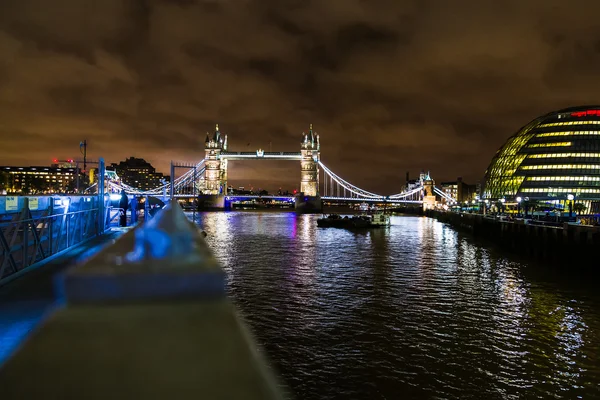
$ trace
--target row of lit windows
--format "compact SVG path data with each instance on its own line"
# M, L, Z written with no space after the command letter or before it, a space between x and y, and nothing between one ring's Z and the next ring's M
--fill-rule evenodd
M504 147L499 152L492 162L486 174L486 193L492 197L498 197L501 195L515 195L525 177L513 175L526 157L526 154L520 154L521 149L536 135L531 130L537 127L537 122L531 122L516 135L510 138Z
M575 125L580 125L593 124L600 125L600 121L572 121L568 122L564 122L550 123L540 125L536 128L541 128L558 126Z
M27 179L23 179L15 178L14 181L17 182L21 181L22 182L28 182L28 180ZM52 179L48 177L45 180L49 182L51 181L56 183L57 179ZM62 179L58 179L58 182L63 182L63 180ZM64 181L67 182L67 180ZM40 179L42 179L41 177Z
M600 165L594 164L550 164L548 165L529 165L519 167L523 170L527 170L548 169L600 169Z
M600 189L592 188L524 188L520 190L520 192L541 193L558 193L556 192L565 193L572 193L576 194L583 193L600 193Z
M526 177L527 181L600 181L600 176L544 176L534 176L530 177Z
M530 154L529 153L528 158L553 158L574 157L581 157L600 158L600 153L547 153L545 154Z
M61 176L51 175L53 176L42 176L36 175L32 177L25 177L17 175L14 178L17 182L19 179L26 180L33 178L44 179L48 180L51 179L61 179L61 181L64 177L66 181L67 179L67 177Z
M600 135L600 131L563 131L561 132L549 132L541 133L537 134L537 137L545 137L560 136L564 136L585 135Z
M572 142L557 142L553 143L541 143L531 144L527 146L528 148L547 147L552 147L571 146L572 144Z
M5 171L12 175L47 175L51 174L64 175L69 176L74 174L66 172L53 172L33 171Z

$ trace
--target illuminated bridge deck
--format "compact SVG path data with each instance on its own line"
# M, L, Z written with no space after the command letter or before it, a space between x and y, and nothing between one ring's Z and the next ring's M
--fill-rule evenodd
M230 152L224 151L220 153L221 159L232 160L262 159L285 160L301 160L302 156L301 152L266 152L262 151L242 152Z
M408 203L421 204L420 200L391 199L381 198L355 198L341 197L325 196L320 198L324 201L330 202L359 203L365 202L372 203L382 203L403 204ZM262 199L267 200L272 200L284 202L294 202L295 200L293 196L262 195L229 195L224 199L230 202L258 200Z

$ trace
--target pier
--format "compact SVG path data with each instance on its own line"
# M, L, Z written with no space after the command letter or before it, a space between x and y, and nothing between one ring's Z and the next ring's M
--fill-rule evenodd
M533 223L523 219L512 221L502 221L489 216L478 214L447 212L432 210L426 210L425 215L443 222L447 223L457 229L471 233L474 237L489 240L494 244L516 253L546 260L568 262L571 269L590 270L595 267L590 261L590 257L600 244L600 227L564 223L559 226L552 226Z

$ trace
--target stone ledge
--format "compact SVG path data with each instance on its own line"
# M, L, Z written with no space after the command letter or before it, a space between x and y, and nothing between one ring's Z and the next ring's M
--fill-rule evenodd
M80 306L66 308L57 312L48 319L41 330L37 331L14 357L10 359L0 373L0 385L3 399L196 399L278 399L282 396L244 327L237 319L234 307L226 300L213 301L107 306Z

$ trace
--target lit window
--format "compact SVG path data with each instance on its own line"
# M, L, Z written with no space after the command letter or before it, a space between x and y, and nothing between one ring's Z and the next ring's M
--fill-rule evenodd
M600 158L600 153L548 153L546 154L530 154L529 153L528 158L553 158L574 157L598 158Z
M550 169L600 169L600 165L594 164L550 164L546 165L521 166L520 169L525 170Z
M600 131L565 131L561 132L551 132L539 133L535 136L540 137L544 137L565 136L575 136L600 135Z
M556 142L554 143L541 143L531 144L526 147L530 148L547 147L560 147L571 146L573 142Z
M536 128L542 128L559 126L576 125L585 125L587 124L600 125L600 121L596 120L597 121L578 121L574 122L574 121L569 122L565 122L549 123L540 125Z

